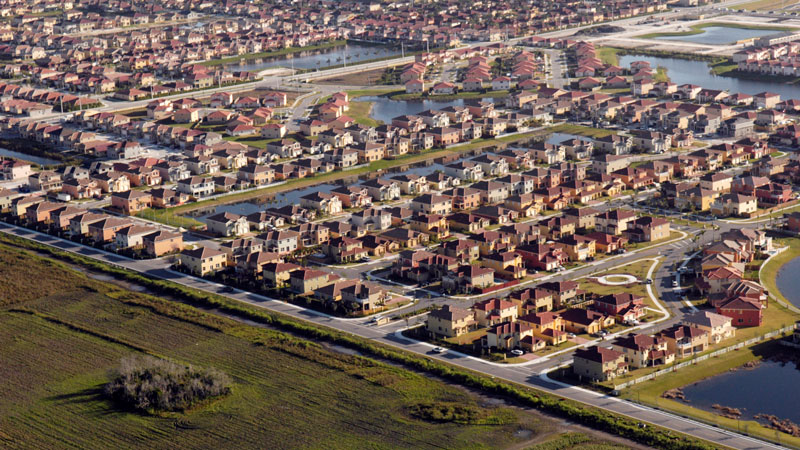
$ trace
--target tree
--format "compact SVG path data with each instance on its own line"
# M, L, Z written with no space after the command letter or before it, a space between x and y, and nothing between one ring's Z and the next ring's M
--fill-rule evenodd
M228 376L214 369L201 369L190 366L184 366L169 361L148 356L123 358L113 378L104 388L105 395L122 406L133 409L150 412L165 411L182 411L203 400L229 394L231 382Z

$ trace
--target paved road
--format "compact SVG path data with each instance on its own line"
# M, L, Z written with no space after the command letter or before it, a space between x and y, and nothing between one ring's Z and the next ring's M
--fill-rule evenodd
M713 442L717 444L739 449L776 448L781 447L707 425L669 413L634 404L614 397L551 381L530 367L493 363L473 357L452 352L437 354L431 353L432 345L399 337L396 332L406 325L397 322L384 327L369 326L367 319L345 319L332 317L318 312L304 309L285 302L238 290L233 293L221 293L223 286L170 270L166 259L148 260L133 260L55 237L0 222L0 231L130 269L154 278L166 279L189 287L226 296L233 299L339 330L473 370L489 374L498 378L518 383L631 417L637 420L658 425Z

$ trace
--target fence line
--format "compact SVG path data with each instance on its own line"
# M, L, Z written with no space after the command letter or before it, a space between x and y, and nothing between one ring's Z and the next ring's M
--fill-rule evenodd
M654 372L618 385L614 385L614 392L617 393L621 390L630 386L659 377L696 363L704 361L712 357L714 357L766 340L795 329L795 325L790 325L747 340L728 347L723 348L671 366L667 368Z

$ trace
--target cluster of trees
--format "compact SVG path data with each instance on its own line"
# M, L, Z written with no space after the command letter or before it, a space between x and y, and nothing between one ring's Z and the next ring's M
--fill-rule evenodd
M112 380L104 387L104 392L110 399L128 408L150 412L173 411L182 411L203 400L229 394L231 382L227 375L214 369L201 369L190 366L184 366L165 360L147 356L123 359Z

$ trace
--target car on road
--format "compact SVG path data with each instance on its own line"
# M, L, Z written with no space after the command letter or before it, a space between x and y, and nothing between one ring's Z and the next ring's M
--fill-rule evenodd
M514 349L513 351L512 349L510 353L515 356L520 356L524 355L524 351L518 349Z
M646 284L652 284L653 282L654 281L650 278L646 278L644 282Z
M439 346L435 347L431 350L435 353L444 353L445 351L446 350L442 347L437 347Z
M375 316L370 319L369 323L377 323L383 318L380 316Z
M225 286L220 289L220 292L227 293L231 293L235 292L235 289L233 287L229 286Z

